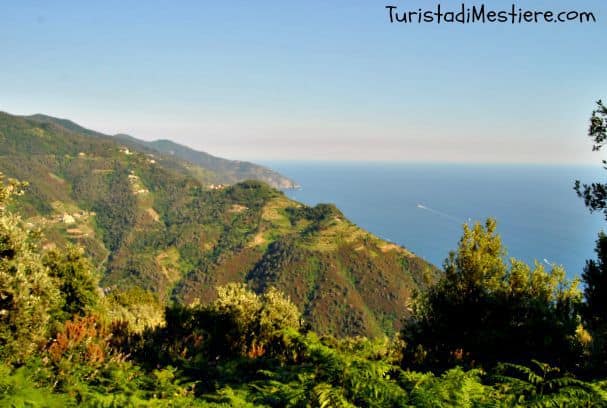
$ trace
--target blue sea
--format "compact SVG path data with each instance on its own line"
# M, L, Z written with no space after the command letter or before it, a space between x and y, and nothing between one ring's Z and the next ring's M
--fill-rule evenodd
M589 182L602 180L603 172L599 166L482 165L411 164L335 162L267 162L266 165L295 180L302 186L301 190L285 192L292 198L309 205L320 203L335 203L349 219L363 228L385 239L404 246L437 266L441 266L449 251L456 248L464 223L494 217L498 222L498 230L510 256L532 263L536 260L542 263L563 265L571 278L580 275L586 260L594 256L594 244L598 232L607 225L601 213L590 214L573 190L574 179Z

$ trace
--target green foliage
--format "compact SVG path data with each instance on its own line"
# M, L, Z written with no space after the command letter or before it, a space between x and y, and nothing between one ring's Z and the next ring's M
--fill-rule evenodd
M597 255L597 260L588 260L582 276L585 284L584 291L584 295L585 303L582 309L587 328L593 331L607 327L607 299L604 295L607 291L607 235L600 233L596 244L595 251Z
M584 302L581 307L581 312L584 322L584 326L590 333L592 337L591 344L591 358L589 362L590 369L597 371L603 374L607 373L607 257L607 236L601 232L596 243L596 248L597 260L587 260L582 277L585 284L584 291Z
M607 241L607 237L601 232L596 243L595 251L597 255L597 260L587 260L582 276L585 285L584 294L585 302L580 309L585 325L592 337L588 368L597 373L607 374ZM593 183L589 185L582 185L577 180L574 187L579 197L583 198L586 206L591 212L602 211L607 220L607 184L601 183ZM592 113L588 134L594 141L593 150L598 151L603 147L607 138L607 108L603 102L599 100L596 108ZM603 166L607 170L607 160L602 160Z
M260 296L248 290L244 284L231 283L217 288L218 296L215 302L207 306L195 306L191 308L174 307L172 311L167 313L167 327L159 330L164 335L172 336L188 331L193 337L186 338L186 343L177 346L176 350L190 350L189 354L181 351L181 355L194 355L202 351L218 357L241 356L258 357L264 354L274 346L282 330L289 328L300 329L300 313L290 300L273 287ZM198 347L191 343L199 343ZM200 342L204 340L204 347Z
M64 315L62 320L66 320L74 315L78 315L83 316L88 313L95 311L99 302L99 292L98 279L95 275L93 266L88 258L84 256L82 248L70 246L62 251L57 250L53 250L44 254L43 261L44 265L49 269L49 274L58 281L58 287L60 292L62 304L61 309Z
M225 194L231 202L246 202L252 207L260 207L270 198L280 194L263 182L252 180L247 180L234 185L226 189Z
M468 225L464 225L464 231L459 243L457 252L451 252L445 263L445 272L447 279L455 285L457 290L467 293L477 290L479 286L492 293L501 287L506 271L506 266L503 259L506 254L499 236L496 232L496 222L492 219L488 219L483 227L480 223L476 223L471 229Z
M350 340L345 344L338 342L332 345L333 341L328 339L330 344L326 344L312 333L305 335L290 333L284 333L289 339L287 343L294 345L298 350L291 360L276 373L265 371L258 373L262 378L253 382L254 401L274 406L304 407L309 406L341 406L345 407L362 406L375 407L404 406L407 400L407 395L394 380L400 369L381 357L387 353L385 342L383 353L377 354L379 343L373 343L363 339L357 340L355 346Z
M580 198L581 197L591 212L598 211L602 211L607 219L607 184L599 183L593 183L589 185L582 185L578 179L575 183L574 188ZM607 138L607 108L602 101L598 100L596 109L592 113L588 132L588 136L592 138L594 143L593 147L593 151L599 151L604 145ZM607 165L607 160L602 160L603 166Z
M281 292L275 288L271 286L261 297L262 306L258 313L258 318L259 332L265 336L270 338L280 331L286 328L299 328L301 324L301 314L295 305Z
M538 262L533 269L520 261L512 259L509 269L503 261L504 251L495 229L495 222L489 219L484 227L477 223L472 229L466 226L458 250L446 260L444 278L418 300L413 321L409 322L404 332L404 338L407 343L406 365L443 368L459 364L491 366L500 360L516 362L527 361L532 358L541 358L552 363L572 367L579 357L577 344L574 339L579 322L576 311L580 298L575 282L566 281L563 269L555 266L548 273Z
M158 326L164 322L164 308L156 295L140 288L136 287L129 287L122 289L115 287L110 287L102 301L105 313L110 320L123 322L127 324L132 331L139 333L143 331L147 328L153 328Z
M403 387L409 394L410 405L418 407L436 407L441 406L464 407L487 407L492 406L505 397L499 394L489 386L483 384L481 380L484 374L480 369L464 371L459 366L447 371L438 377L431 373L421 373L409 371L401 373L399 380Z
M315 229L320 229L320 227L336 217L343 217L343 215L335 205L331 204L319 204L311 208L307 206L290 207L286 209L290 221L293 225L297 224L300 220L306 220L311 222L315 225Z
M533 360L531 367L509 363L500 363L497 368L493 379L502 393L515 397L514 401L521 405L542 407L565 406L607 406L607 392L597 384L588 383L567 375L561 375L558 368Z
M257 339L258 334L257 330L260 325L260 313L262 309L262 302L256 294L246 289L243 284L233 283L217 288L218 296L217 300L203 311L212 316L217 316L219 320L226 320L226 326L219 331L224 332L230 337L221 339L218 341L234 345L237 353L245 354L250 351ZM216 338L219 333L216 332L214 336ZM224 329L231 326L229 330Z
M132 193L127 170L117 165L111 174L110 172L108 183L108 194L100 198L100 200L93 205L93 209L97 214L97 225L103 232L103 238L106 246L111 252L118 251L129 230L134 224L137 203L135 197Z
M49 327L50 315L59 302L59 293L55 284L43 262L37 247L37 234L32 230L26 228L19 217L5 210L13 194L19 193L21 184L11 180L4 186L0 178L0 358L10 361L22 361L33 352L39 343L45 340Z
M47 386L41 386L36 377L30 368L26 366L14 370L9 366L4 364L0 364L0 406L19 408L34 407L62 408L68 406L70 400L67 395L63 394L53 393L52 388Z

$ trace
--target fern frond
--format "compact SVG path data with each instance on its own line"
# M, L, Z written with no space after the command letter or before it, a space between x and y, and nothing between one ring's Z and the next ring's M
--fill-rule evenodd
M348 401L345 397L342 392L336 389L329 384L325 383L321 383L316 385L312 391L316 401L320 408L354 408L355 406Z

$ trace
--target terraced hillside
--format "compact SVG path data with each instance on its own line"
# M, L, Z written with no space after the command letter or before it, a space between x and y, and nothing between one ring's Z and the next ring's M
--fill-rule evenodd
M67 124L0 114L0 170L9 176L30 182L29 190L18 205L32 225L42 225L48 244L74 242L83 246L100 267L104 292L118 314L140 327L159 321L163 305L170 301L207 302L215 297L215 286L231 281L246 281L258 292L272 285L288 293L304 314L305 320L318 332L340 335L392 333L408 313L407 306L414 290L422 290L436 279L438 270L405 249L381 240L351 223L332 205L304 206L287 198L284 194L259 181L248 181L228 186L211 186L215 173L172 155L156 154L147 149L121 143L114 138Z

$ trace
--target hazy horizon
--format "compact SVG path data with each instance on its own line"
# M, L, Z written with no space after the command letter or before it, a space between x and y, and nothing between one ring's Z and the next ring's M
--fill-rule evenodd
M434 164L457 165L486 165L507 166L512 165L531 166L535 165L542 166L554 166L595 167L600 157L596 154L590 156L590 160L582 161L570 161L560 162L548 160L510 161L506 158L502 160L472 160L468 157L463 157L460 161L449 158L442 159L414 159L398 158L390 159L364 158L326 157L322 158L314 157L296 157L292 158L259 156L260 157L239 157L229 153L221 154L208 150L194 141L181 139L177 137L162 137L156 138L144 137L126 132L114 132L89 126L69 117L62 117L42 112L30 113L15 113L4 110L0 111L12 115L25 117L40 114L71 121L87 129L95 131L111 136L123 134L145 141L167 140L181 144L192 149L218 157L231 160L248 161L271 168L273 163L309 163L313 162L334 163L392 164ZM589 138L586 142L591 146L591 142Z
M596 51L595 39L602 37L607 4L597 1L526 1L518 1L519 6L537 10L592 10L598 17L597 24L475 25L390 25L384 3L363 1L336 2L331 4L270 2L255 4L239 1L228 4L207 4L185 1L173 8L166 2L82 4L66 1L49 4L27 1L7 5L0 27L0 44L5 51L0 77L3 93L0 110L21 115L40 113L67 119L107 134L126 133L145 140L168 139L220 157L253 161L283 160L412 161L416 162L598 164L601 157L591 151L591 141L585 137L589 118L595 101L607 95L607 83L601 80L607 55ZM429 2L394 2L403 8L429 7ZM442 7L455 7L462 2L441 1Z

